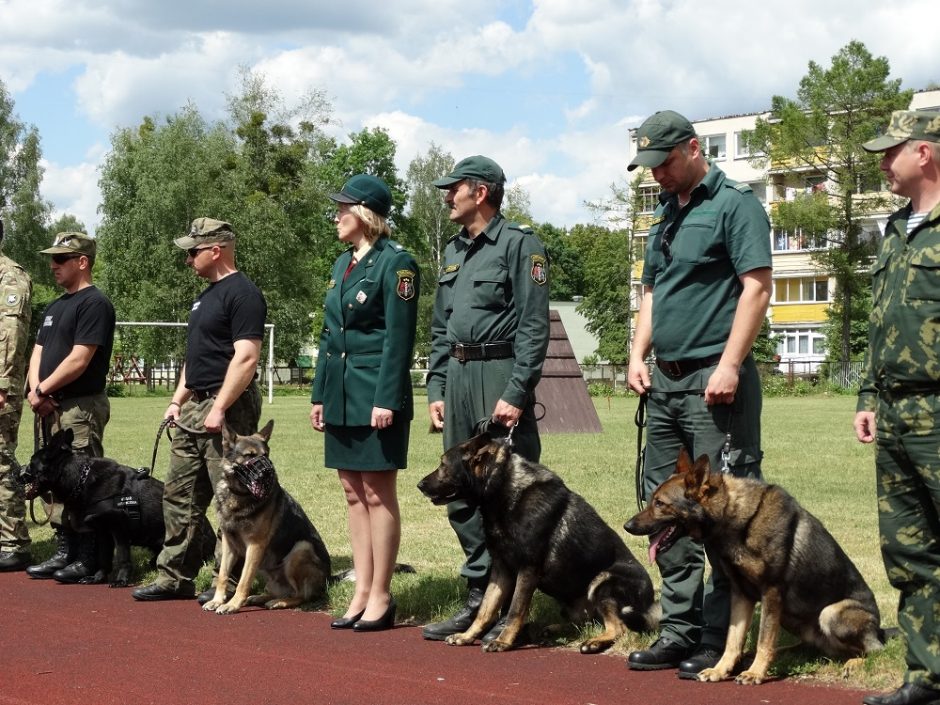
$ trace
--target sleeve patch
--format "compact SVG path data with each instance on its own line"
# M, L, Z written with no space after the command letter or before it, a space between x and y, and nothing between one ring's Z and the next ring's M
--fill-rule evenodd
M532 266L531 267L531 277L534 282L540 286L546 284L548 279L547 272L547 265L546 258L541 255L531 255Z
M415 273L409 269L397 270L398 283L397 284L397 294L403 301L408 301L414 298L416 292L414 283Z

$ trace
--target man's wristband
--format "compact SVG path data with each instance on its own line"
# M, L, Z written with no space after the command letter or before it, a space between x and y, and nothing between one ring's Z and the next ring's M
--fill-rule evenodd
M48 395L42 391L41 386L37 385L36 389L35 387L35 392L38 397L47 397Z
M168 404L171 406L174 406L174 404L177 408L181 408L181 404L179 402L175 401L172 401Z

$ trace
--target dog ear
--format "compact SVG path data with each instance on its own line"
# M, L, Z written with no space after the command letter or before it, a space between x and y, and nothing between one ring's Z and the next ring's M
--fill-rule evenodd
M67 427L62 429L61 429L54 434L49 441L49 445L60 446L64 448L70 448L74 440L74 432L72 428Z
M685 485L687 493L692 492L699 496L701 496L708 492L710 488L709 480L710 476L710 462L707 454L703 454L697 458L694 464L691 468L685 475Z
M263 428L258 431L258 435L267 443L271 437L274 425L274 421L272 418Z
M227 422L223 422L221 432L222 430L222 438L223 452L226 452L230 447L234 446L237 440L237 435L230 427Z
M692 462L689 454L685 447L681 446L676 466L676 473L681 474L688 473L692 468Z

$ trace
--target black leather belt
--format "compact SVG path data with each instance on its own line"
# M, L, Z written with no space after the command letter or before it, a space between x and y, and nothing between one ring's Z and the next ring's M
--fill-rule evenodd
M509 342L500 341L487 343L475 344L458 343L451 345L449 355L461 362L509 358L514 355L513 344Z
M201 390L192 390L192 398L197 402L201 402L207 399L215 396L219 390L217 389Z
M664 360L658 357L656 359L656 365L666 375L673 378L680 378L695 371L717 364L721 358L721 353L703 358L672 361Z

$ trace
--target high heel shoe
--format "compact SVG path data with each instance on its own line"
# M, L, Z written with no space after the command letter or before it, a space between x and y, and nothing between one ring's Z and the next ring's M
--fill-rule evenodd
M353 630L357 632L369 632L387 630L394 627L395 614L397 605L393 597L384 614L378 620L359 620L353 626Z
M364 609L357 614L350 617L341 617L331 622L331 629L351 629L360 620L366 610Z

